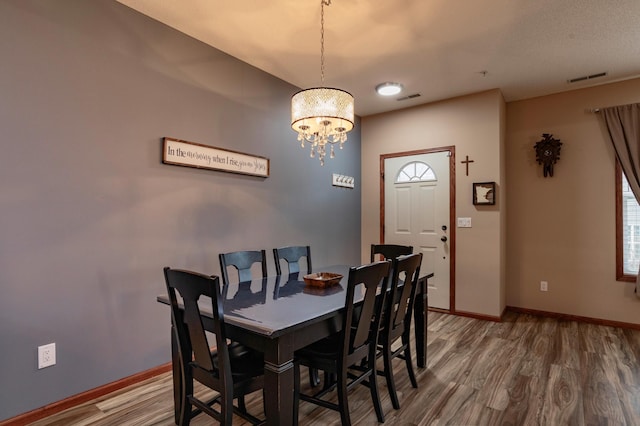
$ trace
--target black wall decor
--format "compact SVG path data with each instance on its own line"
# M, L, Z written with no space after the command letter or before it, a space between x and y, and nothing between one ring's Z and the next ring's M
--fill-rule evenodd
M543 165L543 173L544 177L553 177L553 164L555 164L560 157L561 143L559 139L553 138L553 135L544 133L543 135L543 139L535 144L534 148L536 151L536 159L538 163Z

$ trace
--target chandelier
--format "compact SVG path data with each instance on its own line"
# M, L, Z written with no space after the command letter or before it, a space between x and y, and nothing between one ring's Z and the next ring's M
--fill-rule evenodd
M306 141L310 146L310 157L318 156L321 165L323 166L328 144L331 158L335 158L334 145L338 143L341 150L347 139L347 133L354 128L354 99L351 94L343 90L325 87L318 87L300 91L292 96L291 105L291 128L298 133L298 140L304 149ZM331 0L321 0L321 85L324 85L324 5L331 5Z

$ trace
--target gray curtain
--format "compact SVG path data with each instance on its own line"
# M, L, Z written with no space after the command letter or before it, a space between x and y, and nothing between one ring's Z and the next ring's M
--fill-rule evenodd
M601 109L601 114L607 127L610 138L623 171L629 183L631 190L640 204L640 104L632 104L605 108ZM636 282L636 295L640 298L640 270Z

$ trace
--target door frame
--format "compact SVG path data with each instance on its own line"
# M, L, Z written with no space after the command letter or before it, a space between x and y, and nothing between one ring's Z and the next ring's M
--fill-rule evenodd
M450 152L449 169L449 234L450 238L449 242L450 252L450 297L449 310L434 308L429 308L429 310L451 313L455 313L455 280L456 246L456 230L454 218L456 217L455 207L456 194L455 163L455 146L445 146L441 147L392 153L380 155L380 242L384 245L385 219L385 197L384 180L385 176L384 161L389 158L404 157L448 151Z

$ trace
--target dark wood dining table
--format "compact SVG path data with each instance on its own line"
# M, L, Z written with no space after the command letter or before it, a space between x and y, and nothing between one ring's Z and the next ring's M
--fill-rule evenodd
M341 326L341 316L345 301L345 290L349 268L346 264L313 269L318 272L331 272L343 275L341 283L324 289L307 285L303 279L303 274L294 274L255 279L251 281L228 285L223 289L224 297L223 305L228 337L264 353L264 367L265 385L264 400L267 424L280 426L297 424L293 417L294 389L294 374L293 363L295 351L340 330ZM415 307L416 354L418 367L426 367L426 307L427 281L433 274L421 276ZM172 329L171 333L175 414L178 422L181 401L182 381L180 362L180 352ZM201 307L204 327L212 330L211 301L203 301ZM168 305L169 301L166 295L157 296L157 301ZM356 302L362 299L362 293L356 292Z

